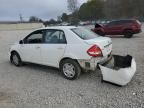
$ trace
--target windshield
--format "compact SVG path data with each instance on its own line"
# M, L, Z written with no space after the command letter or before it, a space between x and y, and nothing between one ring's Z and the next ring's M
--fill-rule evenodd
M75 28L71 29L71 30L82 39L85 40L93 39L97 37L98 37L98 35L91 31L87 29L83 28Z

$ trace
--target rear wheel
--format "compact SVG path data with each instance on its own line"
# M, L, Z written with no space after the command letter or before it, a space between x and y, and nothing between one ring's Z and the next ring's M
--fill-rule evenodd
M21 58L20 57L18 53L14 52L11 54L11 55L10 59L12 64L14 64L16 66L21 66L22 64Z
M131 30L126 30L124 33L124 37L127 38L131 38L133 35Z
M76 79L80 76L81 70L81 69L78 63L74 60L70 59L65 59L67 60L62 61L60 65L60 71L61 71L63 76L67 79L72 80Z

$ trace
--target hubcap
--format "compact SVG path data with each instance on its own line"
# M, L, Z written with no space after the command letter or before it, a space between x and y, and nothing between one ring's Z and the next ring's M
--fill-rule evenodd
M18 55L13 55L13 62L16 66L17 65L19 64L19 60L17 56Z
M65 75L66 76L70 78L74 77L75 73L75 67L70 63L66 63L65 65L64 63L63 70L63 71Z

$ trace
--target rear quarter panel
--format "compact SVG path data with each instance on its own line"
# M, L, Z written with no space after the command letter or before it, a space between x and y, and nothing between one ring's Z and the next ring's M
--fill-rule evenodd
M64 57L69 57L73 59L90 59L91 58L87 53L87 51L90 47L91 46L84 43L80 43L82 44L76 43L78 44L67 44L67 46L65 52Z
M70 30L65 30L66 40L67 40L67 44L63 58L68 57L72 58L73 59L90 59L91 58L87 53L87 51L90 47L90 45L86 44L83 40Z

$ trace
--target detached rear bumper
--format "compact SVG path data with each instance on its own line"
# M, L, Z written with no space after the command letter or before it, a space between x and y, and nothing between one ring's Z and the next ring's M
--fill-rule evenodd
M119 85L123 86L129 83L133 77L136 71L136 64L135 59L131 56L127 55L129 56L120 56L117 55L113 56L113 58L108 64L104 66L100 65L100 68L102 73L103 79L104 81L113 83Z

